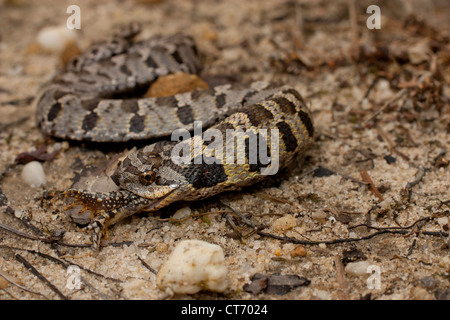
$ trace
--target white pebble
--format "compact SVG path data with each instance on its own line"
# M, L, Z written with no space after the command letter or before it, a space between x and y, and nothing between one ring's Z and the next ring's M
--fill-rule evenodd
M172 217L172 218L177 220L181 220L186 217L190 215L191 215L191 208L186 206L176 211Z
M227 273L227 269L222 248L217 245L198 240L183 240L178 244L157 274L157 284L160 289L170 291L181 294L193 294L203 290L222 292L226 289L227 285L226 279Z
M18 209L14 211L14 214L16 218L22 219L27 217L27 211Z
M360 261L356 262L351 262L347 264L345 268L345 272L349 275L354 276L358 276L369 275L369 271L368 266L369 268L370 264L368 261Z
M323 290L315 290L315 294L314 294L317 299L324 300L331 300L332 298L331 294Z
M36 161L34 161L27 163L22 169L21 176L23 181L32 187L39 187L45 184L46 182L46 177L41 163Z
M37 36L37 41L40 47L43 49L51 51L60 52L66 47L67 43L74 42L76 41L76 33L74 30L68 29L66 25L47 27L40 30Z
M442 226L448 225L449 223L449 218L447 217L441 217L437 219L438 224Z

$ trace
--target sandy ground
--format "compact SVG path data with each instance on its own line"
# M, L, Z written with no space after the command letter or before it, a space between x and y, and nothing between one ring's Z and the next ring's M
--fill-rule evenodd
M449 6L446 1L359 1L353 8L350 1L89 1L4 1L0 3L0 171L4 173L0 185L7 202L1 199L0 224L33 236L48 238L58 230L65 230L63 242L79 244L89 243L89 234L70 220L59 203L51 206L45 191L68 189L84 166L101 166L119 152L44 137L35 125L32 99L39 88L57 74L62 54L40 50L36 44L38 31L47 26L66 25L66 6L77 3L81 9L82 25L77 37L81 50L94 41L107 37L115 25L138 21L143 25L142 39L159 34L188 33L196 39L204 64L203 79L216 75L240 82L264 80L289 84L299 90L311 107L317 134L314 145L293 165L265 184L199 202L172 206L158 214L138 214L110 228L108 243L123 243L116 246L108 245L95 254L88 248L49 244L0 230L0 272L28 290L4 281L0 282L0 299L160 299L166 294L157 288L155 274L181 239L197 239L217 244L223 248L228 272L228 286L224 293L203 292L193 295L179 295L174 298L215 299L450 299L449 216L450 79ZM32 151L44 144L51 150L61 149L55 158L43 163L47 181L44 187L32 188L21 180L22 165L13 165L18 154ZM243 287L257 273L267 275L296 275L308 279L311 283L278 295L261 287L258 293L246 292ZM222 202L245 214L268 235L248 233L248 228L234 230L227 221L231 212ZM366 26L368 4L378 4L381 9L381 30L369 30ZM80 266L84 284L79 290L70 288L68 265ZM181 208L194 216L179 222L164 220ZM23 258L59 290L59 294L25 267ZM281 219L289 220L287 230L279 230ZM234 224L243 226L242 220L234 216ZM368 274L369 265L376 272Z

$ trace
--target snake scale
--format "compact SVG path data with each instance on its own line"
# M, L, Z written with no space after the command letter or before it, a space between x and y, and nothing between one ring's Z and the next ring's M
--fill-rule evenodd
M134 36L140 31L136 28L131 28L103 42L94 44L71 62L67 68L44 87L36 100L36 113L37 123L45 134L69 140L104 142L121 142L166 137L181 129L192 132L195 123L201 123L204 128L209 128L200 135L195 135L182 141L162 140L131 152L120 162L111 178L120 188L117 192L102 193L76 189L65 190L64 194L74 198L93 213L89 227L93 232L93 246L98 248L102 236L107 227L139 211L154 211L180 200L193 201L203 199L228 190L235 190L263 180L266 176L264 169L285 167L312 142L314 131L311 115L303 99L295 89L285 86L276 86L263 82L255 82L248 85L225 84L200 91L188 92L166 97L145 98L141 95L158 77L179 72L198 74L201 70L201 64L194 41L189 36L177 35L135 41ZM258 150L260 144L265 144L270 161L251 161L251 148ZM173 160L174 147L189 147L187 161L179 163ZM225 158L226 151L231 151L232 159ZM216 134L223 134L225 141L218 139ZM243 144L235 143L239 137L243 138ZM239 154L244 154L244 159L239 162Z

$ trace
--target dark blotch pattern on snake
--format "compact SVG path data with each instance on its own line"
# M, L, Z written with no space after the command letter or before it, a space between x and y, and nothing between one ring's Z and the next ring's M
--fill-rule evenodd
M70 189L64 193L79 200L95 213L90 225L94 232L93 241L97 247L106 227L138 211L154 211L180 200L194 201L206 198L227 190L234 190L263 180L267 175L262 173L276 162L279 170L284 168L309 146L313 138L314 130L311 115L303 99L295 89L285 86L277 87L264 82L254 82L247 86L226 84L202 91L189 92L167 97L153 98L142 98L134 95L143 93L158 77L177 72L200 73L201 67L194 41L188 36L178 35L141 41L132 41L137 31L133 31L92 46L74 60L68 68L43 89L36 101L37 106L37 123L45 134L65 139L101 142L121 142L170 136L177 129L194 130L194 121L201 121L203 128L208 128L202 135L179 142L163 140L131 152L118 165L116 171L111 178L121 188L117 192L99 193ZM180 164L173 161L172 154L176 146L192 147L197 143L201 148L193 148L188 161ZM271 163L251 162L251 148L266 144ZM230 143L235 157L231 163L225 161L225 155ZM221 143L202 137L215 135L219 132L224 138ZM233 147L239 132L244 133L242 146ZM241 151L244 155L244 162L236 161ZM278 133L277 137L270 134L275 128ZM220 151L223 157L216 155ZM273 145L279 150L272 150Z

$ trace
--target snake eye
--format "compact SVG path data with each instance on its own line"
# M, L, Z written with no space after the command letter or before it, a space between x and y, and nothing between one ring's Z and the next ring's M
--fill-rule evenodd
M140 182L144 185L146 186L153 183L155 181L156 177L156 173L153 171L149 171L141 173L140 178Z

